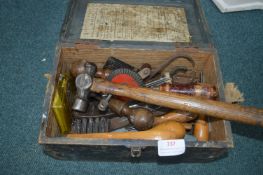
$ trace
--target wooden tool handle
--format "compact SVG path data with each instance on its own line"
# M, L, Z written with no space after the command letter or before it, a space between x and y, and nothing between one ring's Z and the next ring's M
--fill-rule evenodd
M180 113L179 113L176 111L172 111L168 113L163 115L164 116L155 117L154 120L154 124L153 124L154 126L167 121L174 121L182 123L188 122L193 120L197 117L192 116L188 116L184 114Z
M162 140L175 139L184 138L185 134L185 129L183 125L174 121L170 121L161 124L151 129L146 131L132 132L121 132L101 133L80 134L67 134L66 137L71 138L90 139L90 138L111 139L119 139L146 140Z
M252 125L258 125L263 127L263 110L255 108L249 107L243 107L238 105L230 104L222 102L205 99L198 97L194 97L175 93L165 92L160 92L160 91L147 88L130 87L125 85L118 84L99 79L94 79L93 86L92 84L91 90L98 93L103 93L110 94L127 97L136 100L151 104L159 105L165 107L187 111L208 116L211 116L222 119L239 122Z
M176 113L175 111L168 113L162 116L156 117L154 117L153 127L154 126L156 126L165 122L171 121L175 121L180 123L184 126L186 130L188 130L192 129L192 123L185 123L187 122L195 119L196 118L192 116L188 116L180 113ZM114 130L117 129L122 128L130 124L130 123L127 117L115 117L110 120L110 130Z
M168 131L142 131L138 132L118 132L102 133L98 133L80 134L67 134L66 137L71 138L90 139L88 138L107 139L122 139L141 140L163 140L174 139L179 139L179 137L177 138L174 132Z
M208 141L209 139L209 130L208 123L206 121L206 117L202 115L200 115L198 120L196 121L193 134L199 142L200 141Z

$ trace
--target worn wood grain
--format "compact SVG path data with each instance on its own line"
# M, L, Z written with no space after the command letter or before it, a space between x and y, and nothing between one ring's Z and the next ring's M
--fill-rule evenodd
M195 113L209 116L232 121L240 122L245 124L256 125L263 127L263 110L251 107L244 107L239 105L226 103L224 102L211 100L198 97L190 96L185 95L181 94L167 92L155 90L147 88L129 87L131 86L122 85L110 82L100 79L95 79L91 88L92 91L99 93L103 93L126 97L143 102L151 104L159 105L170 108L174 109L178 109L183 111L187 111Z

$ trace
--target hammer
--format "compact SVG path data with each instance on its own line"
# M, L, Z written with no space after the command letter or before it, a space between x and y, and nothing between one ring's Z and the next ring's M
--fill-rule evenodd
M263 127L263 109L259 109L252 107L246 107L235 104L231 104L219 101L215 101L198 97L184 95L175 93L167 92L163 92L147 88L137 87L131 87L124 85L114 83L101 79L93 79L92 83L90 83L90 90L97 93L103 93L126 97L139 101L147 103L180 110L213 117L221 119L239 122L246 124L253 125L257 125Z

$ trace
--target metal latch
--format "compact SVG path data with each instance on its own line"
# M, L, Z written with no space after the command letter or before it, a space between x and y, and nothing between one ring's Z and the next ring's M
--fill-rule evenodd
M141 155L141 149L142 151L141 147L131 147L131 157L140 157Z

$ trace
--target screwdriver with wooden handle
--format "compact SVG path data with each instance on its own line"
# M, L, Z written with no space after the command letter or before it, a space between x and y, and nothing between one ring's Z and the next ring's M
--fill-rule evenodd
M263 109L259 109L252 107L246 107L234 104L231 104L219 101L215 101L203 98L168 92L164 92L147 88L139 87L131 87L124 85L114 83L101 79L94 79L91 87L91 91L99 93L112 94L118 96L128 97L128 98L147 103L180 110L213 117L226 120L240 122L246 124L253 125L257 125L263 127Z

